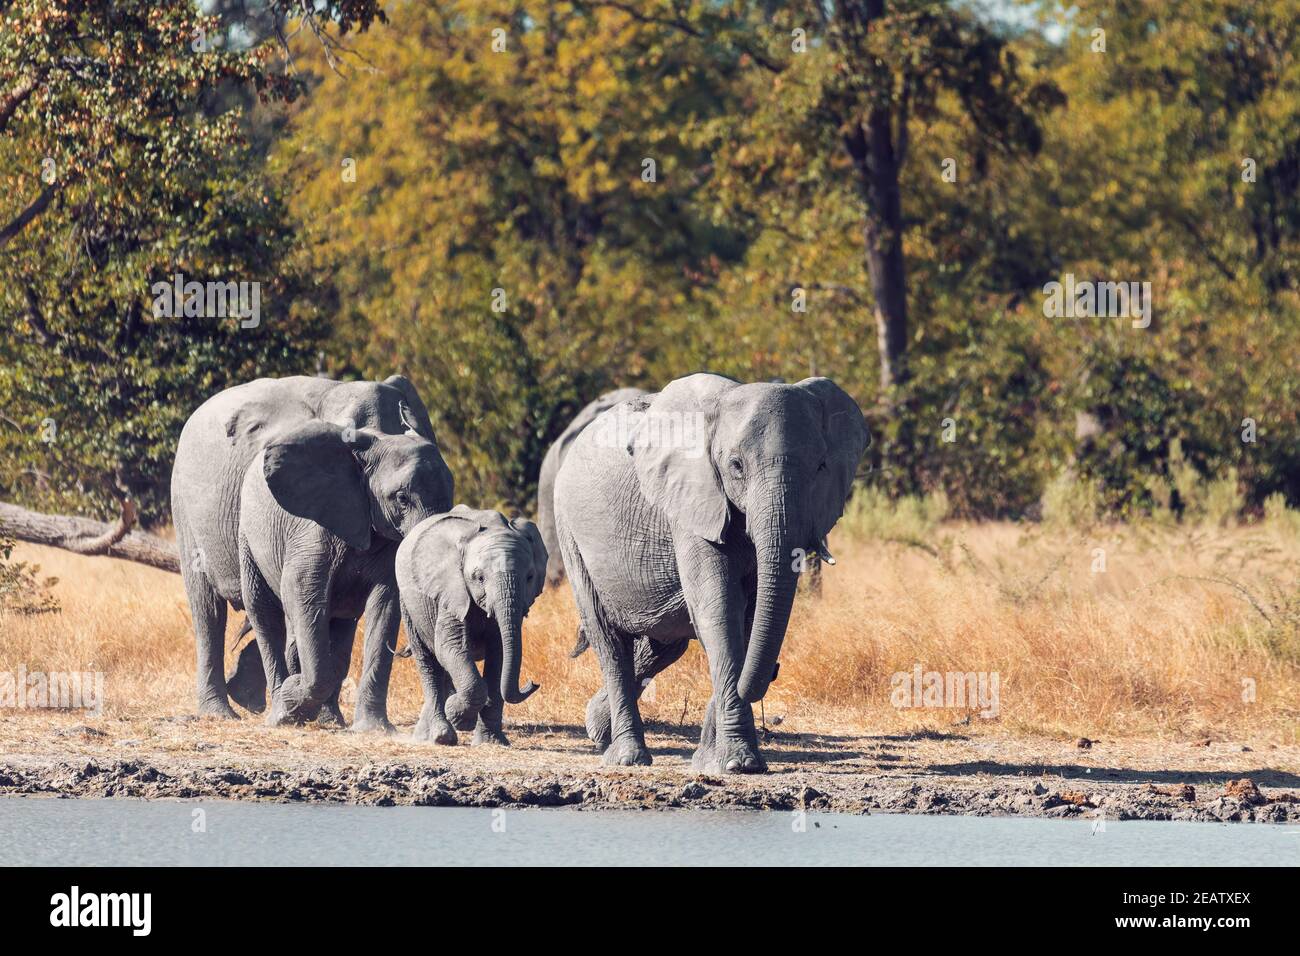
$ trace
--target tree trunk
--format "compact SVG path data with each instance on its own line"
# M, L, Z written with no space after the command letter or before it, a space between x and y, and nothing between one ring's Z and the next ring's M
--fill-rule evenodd
M900 491L910 484L911 435L909 422L901 410L902 388L908 381L907 354L908 330L906 272L903 248L903 220L899 179L907 148L907 96L896 108L889 103L877 103L868 109L865 117L847 123L843 143L854 165L865 206L864 229L865 260L874 299L874 311L880 367L880 409L888 428L885 439L875 447L876 463L891 473L886 480ZM884 17L884 0L869 0L845 9L864 33L873 21Z
M866 263L872 287L880 364L881 397L892 407L897 388L907 381L906 356L907 334L906 277L902 243L903 226L899 182L899 167L892 142L890 114L886 109L872 110L868 123L867 151L868 161L863 185L868 199L868 212L865 225Z
M8 534L18 540L60 548L82 554L115 557L179 573L179 559L175 544L160 537L131 529L135 519L135 508L128 502L124 504L122 517L116 523L110 524L72 516L43 514L0 501L0 533Z

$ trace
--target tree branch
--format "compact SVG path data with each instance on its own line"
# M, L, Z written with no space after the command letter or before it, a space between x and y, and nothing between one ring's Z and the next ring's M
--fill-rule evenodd
M46 210L59 188L58 184L50 184L13 220L0 231L0 249L4 248L8 243L12 239L36 218Z
M0 132L4 131L13 115L22 104L38 86L37 77L29 75L19 82L17 87L0 99Z
M122 514L113 525L77 517L45 514L0 501L0 530L18 540L60 548L84 555L102 555L124 559L179 573L180 568L177 550L171 542L148 533L131 530L136 518L135 506L127 498L122 505Z

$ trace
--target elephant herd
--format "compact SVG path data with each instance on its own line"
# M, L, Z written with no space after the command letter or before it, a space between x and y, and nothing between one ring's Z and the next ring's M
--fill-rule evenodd
M764 771L750 704L761 699L772 682L805 554L826 553L825 538L841 515L869 437L863 415L854 400L828 379L748 384L701 372L674 381L656 395L630 388L607 394L585 408L547 453L539 480L538 523L454 503L454 479L438 448L426 406L407 378L351 382L305 377L262 379L224 390L195 410L180 435L172 481L172 503L183 577L196 635L198 708L201 714L235 718L230 700L278 725L317 721L343 726L338 697L350 665L358 619L365 618L363 660L352 729L392 731L385 702L399 626L403 622L426 700L412 735L418 740L454 745L458 730L473 731L473 743L504 743L503 704L523 702L538 685L519 686L523 654L522 621L545 586L569 579L581 621L576 654L591 646L600 664L604 686L587 704L586 728L608 765L650 764L637 702L644 686L698 638L708 658L713 689L692 766L707 773ZM227 607L245 611L254 636L227 677L223 666Z

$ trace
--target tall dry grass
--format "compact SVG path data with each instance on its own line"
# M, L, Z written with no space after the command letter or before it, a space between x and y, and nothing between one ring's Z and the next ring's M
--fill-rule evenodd
M822 598L800 594L783 653L781 672L762 708L769 722L779 718L785 731L857 734L961 726L968 732L1098 736L1219 737L1294 744L1300 723L1300 536L1285 521L1234 529L1123 527L1081 532L1043 526L938 524L928 520L902 530L850 520L832 542L839 564L825 570ZM21 545L14 554L60 579L52 589L64 608L59 614L0 616L0 671L104 671L108 715L135 716L192 713L193 645L183 588L175 575L119 561ZM593 654L570 660L577 620L567 588L542 595L527 620L524 677L541 682L542 690L522 706L508 708L508 721L581 725L586 699L600 684ZM928 671L997 673L1000 684L998 717L986 720L970 709L898 709L891 704L891 677L918 664ZM656 680L641 709L650 721L697 724L710 691L706 663L697 645ZM422 700L413 662L398 660L390 696L390 712L397 723L413 723ZM241 617L231 614L231 645ZM361 657L357 639L353 681Z

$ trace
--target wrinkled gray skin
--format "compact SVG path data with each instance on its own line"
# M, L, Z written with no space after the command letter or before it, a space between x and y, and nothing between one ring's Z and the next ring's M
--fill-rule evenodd
M497 512L473 510L461 504L449 512L425 520L407 535L397 550L396 575L409 643L421 676L426 701L412 736L443 745L457 743L456 729L474 729L473 743L509 744L502 728L503 703L520 703L539 688L531 682L522 689L518 685L522 655L522 622L542 588L548 555L536 525L520 517L510 521ZM475 665L476 659L484 662L482 676Z
M367 622L363 669L353 726L357 730L392 730L386 715L387 686L400 614L391 567L401 529L451 505L453 487L450 473L437 450L427 412L412 384L400 375L381 382L341 382L303 376L280 379L261 379L223 391L205 402L188 420L180 438L172 479L172 504L182 571L196 632L198 710L202 714L233 718L222 669L227 606L246 609L240 566L239 539L245 477L269 441L289 442L289 436L310 422L331 423L343 438L342 427L355 429L360 438L355 455L348 451L357 478L347 489L360 493L362 463L369 469L368 491L390 499L402 490L409 511L400 521L390 517L393 501L373 500L374 512L366 559L342 552L323 532L310 517L291 520L265 502L252 523L264 549L276 552L277 562L295 569L314 585L344 578L343 571L362 564L365 574L349 584L349 599L327 610L331 615L345 604L357 607L351 618L323 617L307 630L330 629L339 638L338 657L342 660L344 640L350 648L357 617L364 610ZM259 713L264 708L266 673L261 644L249 643L228 686L240 704ZM342 725L336 684L325 695L322 719ZM294 613L304 620L320 608L305 596ZM296 662L298 647L290 644L288 657Z
M555 499L559 541L587 640L599 658L605 686L587 705L587 733L603 751L606 765L650 764L636 701L647 681L682 654L692 636L699 639L709 661L713 688L692 765L700 772L760 772L767 769L759 753L751 705L762 698L773 678L796 590L801 553L825 551L825 538L842 513L857 466L870 438L857 403L827 378L811 378L797 384L740 384L720 376L702 373L676 380L661 392L607 411L576 438L556 478Z
M606 393L584 407L550 447L542 463L538 484L537 523L549 556L546 571L546 584L553 587L561 585L564 579L564 566L556 532L553 501L555 480L568 449L577 437L597 416L619 404L647 394L644 390L637 388L623 388Z

